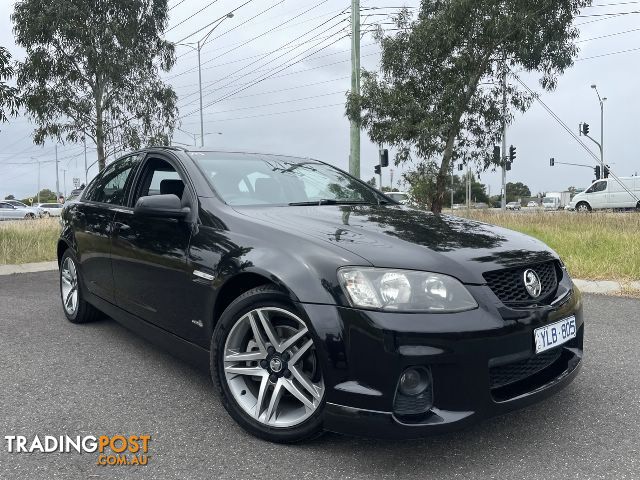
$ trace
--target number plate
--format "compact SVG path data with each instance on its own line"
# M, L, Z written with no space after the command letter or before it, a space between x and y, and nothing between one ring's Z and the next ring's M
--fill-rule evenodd
M571 339L576 337L576 321L574 315L558 322L556 322L534 330L534 337L536 354L542 352L562 344Z

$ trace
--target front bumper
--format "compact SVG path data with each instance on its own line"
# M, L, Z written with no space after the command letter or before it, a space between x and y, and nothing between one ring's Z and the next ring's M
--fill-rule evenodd
M582 355L584 331L581 296L568 277L559 286L560 299L551 305L514 310L502 305L487 286L468 286L480 306L476 310L454 314L409 314L374 312L334 306L302 304L314 328L320 347L319 353L325 375L326 403L324 414L324 429L340 433L389 438L411 438L458 429L483 419L534 403L558 391L572 381L579 372ZM559 347L553 363L523 379L505 386L491 387L492 367L535 357L533 331L537 327L571 316L576 316L577 337ZM426 413L410 417L394 414L394 402L399 378L403 370L411 366L424 366L431 370L433 390L433 407Z

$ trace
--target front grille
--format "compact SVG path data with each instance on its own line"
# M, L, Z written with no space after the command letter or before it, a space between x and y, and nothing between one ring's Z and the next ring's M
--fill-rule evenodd
M539 354L533 357L499 366L490 367L489 372L489 383L491 389L497 388L517 382L543 370L557 361L561 354L563 348L556 348Z
M494 293L505 305L514 306L519 306L546 303L556 290L558 283L558 274L555 261L526 266L493 271L484 273L483 275L488 285ZM542 288L540 295L536 298L532 298L525 287L524 280L524 272L528 269L535 271L540 279Z

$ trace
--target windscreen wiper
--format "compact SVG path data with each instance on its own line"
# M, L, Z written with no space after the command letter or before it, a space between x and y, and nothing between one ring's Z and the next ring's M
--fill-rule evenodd
M342 200L338 199L318 199L320 200L310 201L292 202L287 205L292 206L302 206L325 205L346 205L367 204L371 203L366 201L360 200L350 200L346 199Z

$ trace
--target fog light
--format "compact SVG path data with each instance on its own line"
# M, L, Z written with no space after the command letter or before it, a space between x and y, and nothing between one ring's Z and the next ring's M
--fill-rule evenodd
M407 368L402 374L400 379L399 388L400 392L404 395L411 396L415 396L425 391L429 385L429 378L427 373L424 369L412 368Z

